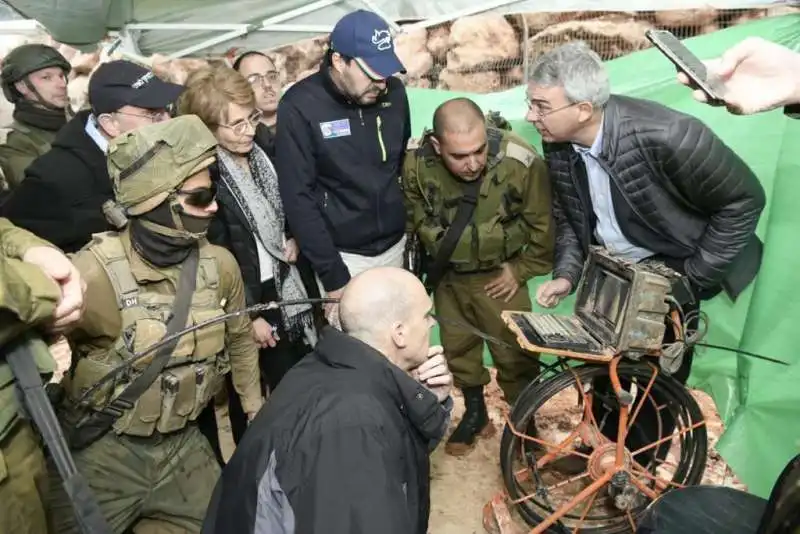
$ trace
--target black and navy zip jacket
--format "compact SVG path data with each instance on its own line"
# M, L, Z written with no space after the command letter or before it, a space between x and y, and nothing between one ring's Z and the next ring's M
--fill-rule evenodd
M401 167L406 146L411 134L409 106L405 88L398 78L390 78L384 95L373 105L361 106L341 94L330 79L329 64L324 62L320 71L298 82L289 89L280 101L277 114L276 167L287 222L303 253L309 259L327 292L339 289L349 281L350 274L339 253L346 252L372 257L386 251L403 237L405 226L405 213L400 181Z

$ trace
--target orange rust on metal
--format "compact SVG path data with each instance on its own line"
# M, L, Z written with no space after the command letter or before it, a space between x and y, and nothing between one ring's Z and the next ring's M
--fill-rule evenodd
M628 422L627 429L629 432L633 425L644 403L648 398L653 385L657 377L658 373L658 368L651 365L651 367L653 370L653 374L650 379L647 385L645 390L642 395L640 401L636 407Z
M609 369L610 380L614 391L619 401L620 407L616 448L616 454L615 467L620 468L624 467L625 445L628 427L628 418L630 407L627 402L622 402L622 396L627 393L622 388L618 373L618 365L622 356L617 356L610 362Z
M662 438L647 445L631 453L636 456L646 451L659 446L669 440L673 439L674 436L672 434ZM706 424L705 419L694 424L677 432L679 436L685 433L689 432Z
M505 420L506 420L506 424L512 433L523 440L531 441L545 447L547 450L554 449L559 452L566 452L561 449L561 445L550 443L528 435L516 429L510 420L508 415L506 415ZM589 455L575 451L568 451L569 454L574 455L589 459Z
M504 493L500 492L493 497L483 508L483 521L484 529L490 534L524 534L524 530L514 522L511 512L507 506Z
M588 472L593 479L597 480L603 477L606 473L618 471L622 469L626 470L630 468L632 461L629 451L623 448L624 458L621 465L617 462L616 457L617 445L614 443L607 443L594 450L587 463Z
M579 504L598 491L611 480L614 472L609 471L605 475L588 486L552 514L547 517L540 523L530 531L530 534L542 534L552 525L559 521L565 515L571 511Z

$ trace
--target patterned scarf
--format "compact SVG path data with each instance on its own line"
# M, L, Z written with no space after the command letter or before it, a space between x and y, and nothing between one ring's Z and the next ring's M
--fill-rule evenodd
M295 266L285 261L284 252L284 233L285 217L278 189L277 175L270 160L258 146L254 146L248 157L249 173L237 164L229 152L220 146L217 151L221 179L231 191L245 216L254 235L272 258L274 280L279 300L303 299L307 297L299 272ZM311 304L281 307L284 326L291 340L296 340L304 337L312 347L316 341Z

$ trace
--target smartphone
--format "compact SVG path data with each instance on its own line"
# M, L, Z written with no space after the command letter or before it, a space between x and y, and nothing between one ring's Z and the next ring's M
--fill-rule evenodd
M685 73L695 85L705 93L710 101L717 102L723 102L724 87L720 81L709 75L703 62L683 45L680 40L667 30L654 30L650 29L645 32L647 39L667 57L681 72Z

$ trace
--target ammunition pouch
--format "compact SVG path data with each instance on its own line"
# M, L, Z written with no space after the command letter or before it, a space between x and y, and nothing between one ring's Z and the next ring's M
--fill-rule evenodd
M224 336L218 335L219 331L210 331L208 337L203 337L203 332L172 338L186 325L195 291L198 269L198 250L194 248L182 267L170 316L166 326L156 317L147 317L138 312L127 320L126 309L123 309L123 323L128 325L112 350L108 351L103 359L87 356L79 359L71 380L71 399L75 401L82 398L89 388L98 387L84 402L88 403L89 412L77 422L67 438L74 449L85 448L112 429L118 434L148 436L158 429L162 413L162 398L169 398L165 421L159 426L176 430L184 426L194 407L187 406L189 396L193 397L197 387L190 388L187 372L177 371L182 367L195 367L187 362L210 360L210 365L216 365L216 356L223 351ZM136 355L144 356L153 345L158 347L151 358L143 358L121 368L110 363L121 360L128 361ZM139 302L135 285L131 283L130 292L117 291L120 301ZM118 268L115 272L128 276L131 270ZM152 343L154 338L168 341L159 345ZM137 341L148 345L137 352ZM180 392L181 396L178 410L174 405ZM162 388L167 388L171 394L162 396ZM194 322L199 318L192 314ZM79 411L86 407L76 406Z

